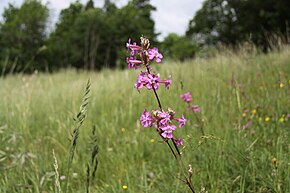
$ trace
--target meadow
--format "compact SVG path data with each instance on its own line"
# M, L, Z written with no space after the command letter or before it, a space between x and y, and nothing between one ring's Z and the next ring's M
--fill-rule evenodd
M139 70L104 70L100 72L87 72L71 70L64 70L54 74L35 73L31 75L14 75L0 78L0 189L0 193L22 192L33 192L37 193L56 192L53 151L58 163L61 189L63 189L69 176L65 176L69 157L71 137L75 123L73 119L79 111L87 81L91 82L89 103L84 124L80 127L75 156L71 166L71 174L68 192L86 192L87 164L91 160L90 143L95 136L99 150L97 155L98 163L95 180L91 184L90 192L110 193L125 192L137 193L190 192L180 179L180 173L174 159L167 146L153 128L143 128L138 119L145 108L150 109L159 108L152 92L143 89L139 94L134 87ZM164 77L172 76L172 85L169 90L160 87L158 94L164 106L174 108L178 116L184 115L188 121L184 128L177 131L184 140L184 145L181 150L184 163L192 165L193 171L192 182L197 192L279 192L283 193L290 192L290 48L286 48L266 55L242 52L238 54L225 52L210 59L199 59L183 62L164 61L160 64L151 66ZM180 99L180 95L186 92L191 92L194 104L200 105L201 113L186 112L187 105ZM95 127L95 134L91 133ZM205 130L203 135L201 129Z

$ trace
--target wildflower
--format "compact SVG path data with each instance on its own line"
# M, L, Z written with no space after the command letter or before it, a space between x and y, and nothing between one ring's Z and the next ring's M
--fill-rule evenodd
M256 109L252 109L251 113L253 114L253 115L257 113L257 110Z
M249 128L252 123L251 121L247 122L243 127L243 129L245 129Z
M165 112L161 112L159 115L159 118L162 119L158 122L163 125L164 125L169 123L171 119L171 115L169 113Z
M265 117L265 121L267 122L270 121L270 117L266 116L268 117Z
M260 118L257 120L262 121L262 117L258 117Z
M155 57L155 61L158 63L162 61L161 60L163 57L163 55L159 53L157 48L151 48L153 49L148 49L148 56L149 60L150 60L152 61Z
M150 142L153 143L156 141L154 139L150 139Z
M121 128L121 131L124 132L125 132L125 128Z
M158 90L159 86L160 75L158 74L149 74L147 75L148 79L147 78L148 82L145 83L148 90L150 90L152 87L156 90Z
M187 120L183 117L185 116L183 114L181 118L175 118L175 120L179 122L179 128L183 127L185 124Z
M133 68L138 69L141 64L144 63L142 61L138 60L135 58L131 56L129 57L131 58L127 58L126 61L128 65L128 68Z
M140 118L141 124L145 127L151 127L154 121L154 119L155 118L151 117L150 112L148 112L145 108Z
M135 43L134 41L132 45L131 43L131 39L129 38L127 43L126 44L127 49L129 50L130 48L130 50L136 52L133 54L137 54L140 49L141 51L141 47L137 45L136 41Z
M160 75L158 74L150 74L147 72L141 72L138 76L137 80L135 84L135 88L139 91L141 88L145 87L149 90L151 90L153 87L156 90L158 90L160 83L164 83L166 88L170 88L169 87L171 83L171 80L160 80Z
M280 88L283 88L284 86L285 85L281 82L279 85Z
M200 113L201 111L201 109L196 105L190 105L189 110L195 112L196 113Z
M180 98L184 100L184 102L185 102L189 103L192 99L190 92L188 92L186 93L182 94L181 93Z
M183 145L183 143L182 138L178 138L177 140L177 138L173 138L173 139L177 146L179 146Z
M246 117L247 114L246 113L242 113L242 117Z
M165 80L161 80L158 82L163 83L164 83L166 88L169 89L169 88L171 84L171 80L169 79Z
M279 118L279 122L283 123L285 120L285 118L283 116Z
M129 188L128 187L127 185L123 185L122 188L123 189L125 190Z

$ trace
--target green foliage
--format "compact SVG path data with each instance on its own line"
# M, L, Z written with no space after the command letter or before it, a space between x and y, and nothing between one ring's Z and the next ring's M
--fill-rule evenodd
M166 56L167 56L172 59L177 60L183 61L187 59L192 59L198 51L199 49L197 44L193 43L190 39L185 36L178 36L177 34L171 33L165 38L161 45L161 52Z
M19 9L11 4L5 10L3 16L4 20L0 25L0 45L2 49L0 51L0 71L2 75L15 72L25 72L30 73L36 70L45 71L43 70L54 71L63 68L73 67L79 69L98 70L104 68L113 68L118 67L123 68L127 65L124 61L126 50L124 44L128 39L128 34L132 35L132 38L136 38L143 34L156 41L157 34L154 31L154 22L151 17L151 13L156 9L151 5L149 0L138 0L130 1L124 7L118 8L114 3L109 0L105 1L104 7L100 8L94 7L93 1L89 0L86 4L76 1L70 4L68 8L61 10L59 20L56 24L54 31L48 34L47 26L48 11L47 7L37 0L26 0Z
M117 8L115 4L110 1L105 1L105 4L103 8L95 8L90 0L85 7L78 1L71 4L69 8L62 10L60 16L60 20L57 24L56 29L51 35L48 44L50 64L54 64L53 68L57 68L71 66L76 68L91 69L91 70L98 69L105 67L109 68L120 67L124 67L125 50L124 45L128 38L128 34L133 34L134 37L139 37L142 33L156 40L156 35L154 32L154 22L151 18L151 12L155 9L147 0L145 4L138 1L130 1L128 4L121 8Z
M37 0L25 0L21 7L17 8L11 4L4 10L3 17L4 22L0 24L0 69L3 73L12 72L24 72L22 71L33 72L35 69L40 70L45 70L46 64L43 54L46 48L45 43L46 33L45 33L48 16L48 10L46 6L41 4L41 2Z
M257 0L253 1L245 0L247 1L225 0L206 0L201 8L190 22L186 35L204 42L208 44L213 44L222 43L230 45L235 45L244 41L250 41L261 47L265 50L272 47L274 42L271 38L277 37L282 39L285 42L289 42L289 30L290 16L289 12L290 6L290 2L285 0Z

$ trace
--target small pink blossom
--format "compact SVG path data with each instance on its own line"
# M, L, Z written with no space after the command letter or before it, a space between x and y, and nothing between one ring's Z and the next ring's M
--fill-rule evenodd
M138 76L137 80L135 84L135 88L139 91L144 85L144 84L146 81L146 76L145 78L146 72L141 72Z
M243 129L245 129L249 128L252 123L251 121L247 122L243 127Z
M176 121L179 122L179 128L181 128L185 125L187 120L183 117L185 116L183 114L181 118L175 118Z
M181 93L180 98L184 100L184 102L185 102L189 103L192 99L190 92L188 92L186 93L182 94Z
M140 46L138 46L136 42L133 42L133 44L131 44L131 39L129 38L127 43L126 44L127 49L129 50L129 49L134 52L135 52L139 53L137 52L142 49Z
M145 108L140 118L141 124L145 127L151 127L154 122L154 118L152 116L151 118L150 112L148 112Z
M152 89L152 87L156 90L158 90L159 86L160 75L158 74L149 74L147 76L148 78L148 82L146 82L146 86L148 90Z
M173 138L173 139L177 146L179 146L183 145L183 142L181 136L180 138L176 139L178 138Z
M168 88L171 82L170 80L160 80L160 75L158 74L148 74L148 72L141 72L138 76L137 81L136 79L135 87L138 91L142 88L145 87L149 90L153 89L152 88L152 87L156 90L158 90L160 83L163 83Z
M168 139L169 139L173 138L173 134L172 131L176 129L176 126L174 125L168 125L170 124L162 126L160 128L163 132L161 134L162 137Z
M160 80L160 83L164 83L166 88L169 89L169 88L171 84L171 80L169 79L165 80Z
M171 130L166 130L168 131L165 131L162 133L161 134L162 137L166 139L170 139L173 138L173 134Z
M151 48L153 49L148 49L148 54L149 60L150 60L152 61L155 57L155 61L158 63L162 61L161 60L163 57L163 55L158 52L158 48Z
M135 58L131 56L131 57L126 59L127 65L128 63L128 68L133 68L137 69L143 62L139 60L138 60Z
M159 123L163 125L168 124L169 123L171 119L171 115L169 113L165 112L161 112L159 115L160 120Z
M196 105L190 105L189 110L195 112L196 113L200 113L201 111L201 109Z

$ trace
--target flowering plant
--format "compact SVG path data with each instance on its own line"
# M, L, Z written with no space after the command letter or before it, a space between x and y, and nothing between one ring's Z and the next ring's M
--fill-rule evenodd
M141 124L145 127L155 127L157 132L160 136L166 143L169 148L177 161L179 165L182 169L183 165L181 158L181 155L178 146L182 145L182 138L177 138L172 134L177 128L181 128L185 125L187 121L183 115L179 118L175 116L176 113L170 108L164 109L158 96L157 91L161 83L167 88L168 90L171 84L171 79L160 80L160 74L154 73L151 67L150 62L154 61L160 63L163 58L163 54L159 53L158 48L150 48L150 40L143 36L139 39L141 39L141 45L139 45L135 42L132 43L130 38L126 45L127 48L130 53L130 55L126 60L129 68L137 69L142 68L146 70L141 71L136 80L135 87L139 93L142 88L146 88L153 91L156 99L158 103L159 109L155 109L150 112L145 109L141 115L140 120ZM185 178L181 180L189 187L192 192L195 192L191 181L192 173L192 169L189 165L188 175L183 172L184 177ZM186 102L190 102L191 98L190 94L186 94L182 99Z

